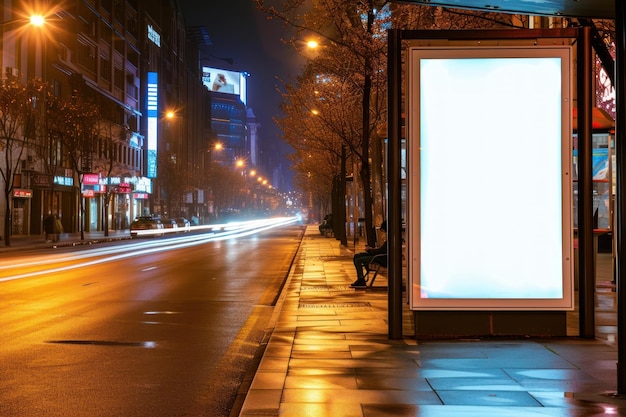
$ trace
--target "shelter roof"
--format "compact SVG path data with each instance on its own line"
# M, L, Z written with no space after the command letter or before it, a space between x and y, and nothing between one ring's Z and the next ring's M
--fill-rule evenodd
M570 17L615 19L615 0L404 0L403 2L445 7L460 8L507 13Z

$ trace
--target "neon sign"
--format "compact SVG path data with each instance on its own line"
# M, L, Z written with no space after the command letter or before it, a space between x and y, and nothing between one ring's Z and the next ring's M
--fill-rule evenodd
M148 121L147 148L148 152L147 157L147 177L152 178L156 178L157 174L157 140L158 96L158 74L155 72L148 72L147 97L147 115Z

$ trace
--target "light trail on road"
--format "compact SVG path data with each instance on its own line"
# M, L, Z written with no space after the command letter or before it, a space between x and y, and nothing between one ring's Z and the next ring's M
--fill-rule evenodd
M299 220L295 217L282 217L269 219L231 223L221 225L213 225L212 230L216 230L219 226L219 232L196 234L147 242L139 242L121 246L92 249L85 250L78 253L49 256L43 259L29 260L19 264L14 261L6 261L0 264L0 282L9 281L62 272L103 263L150 254L204 244L208 242L239 238L295 223ZM84 261L53 268L42 269L18 274L11 274L15 269L24 268L40 267L58 263L80 261Z

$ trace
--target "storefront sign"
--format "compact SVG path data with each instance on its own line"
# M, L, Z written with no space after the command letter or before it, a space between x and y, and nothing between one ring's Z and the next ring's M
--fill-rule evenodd
M13 192L13 197L16 198L32 198L32 190L28 189L14 189Z
M54 183L60 185L69 186L73 186L73 178L69 177L59 176L55 176L54 179Z
M89 174L83 174L83 184L88 185L97 185L99 182L99 174L87 173Z
M94 190L84 190L82 194L84 198L92 198L96 195L95 194Z
M133 193L133 198L136 199L148 199L149 194L145 193Z
M35 188L49 188L52 184L52 176L44 174L35 174L31 175L31 186Z

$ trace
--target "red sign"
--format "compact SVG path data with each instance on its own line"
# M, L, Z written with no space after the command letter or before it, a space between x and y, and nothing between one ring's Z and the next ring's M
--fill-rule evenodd
M91 198L95 196L95 194L94 190L84 190L82 194L84 198Z
M124 193L126 194L131 192L131 187L129 183L120 183L118 187L118 193Z
M16 198L32 198L32 190L26 189L14 189L13 192L13 197Z
M99 174L87 173L88 174L83 174L83 184L86 185L95 185L99 184Z
M149 194L145 193L133 193L133 198L136 199L148 199Z

